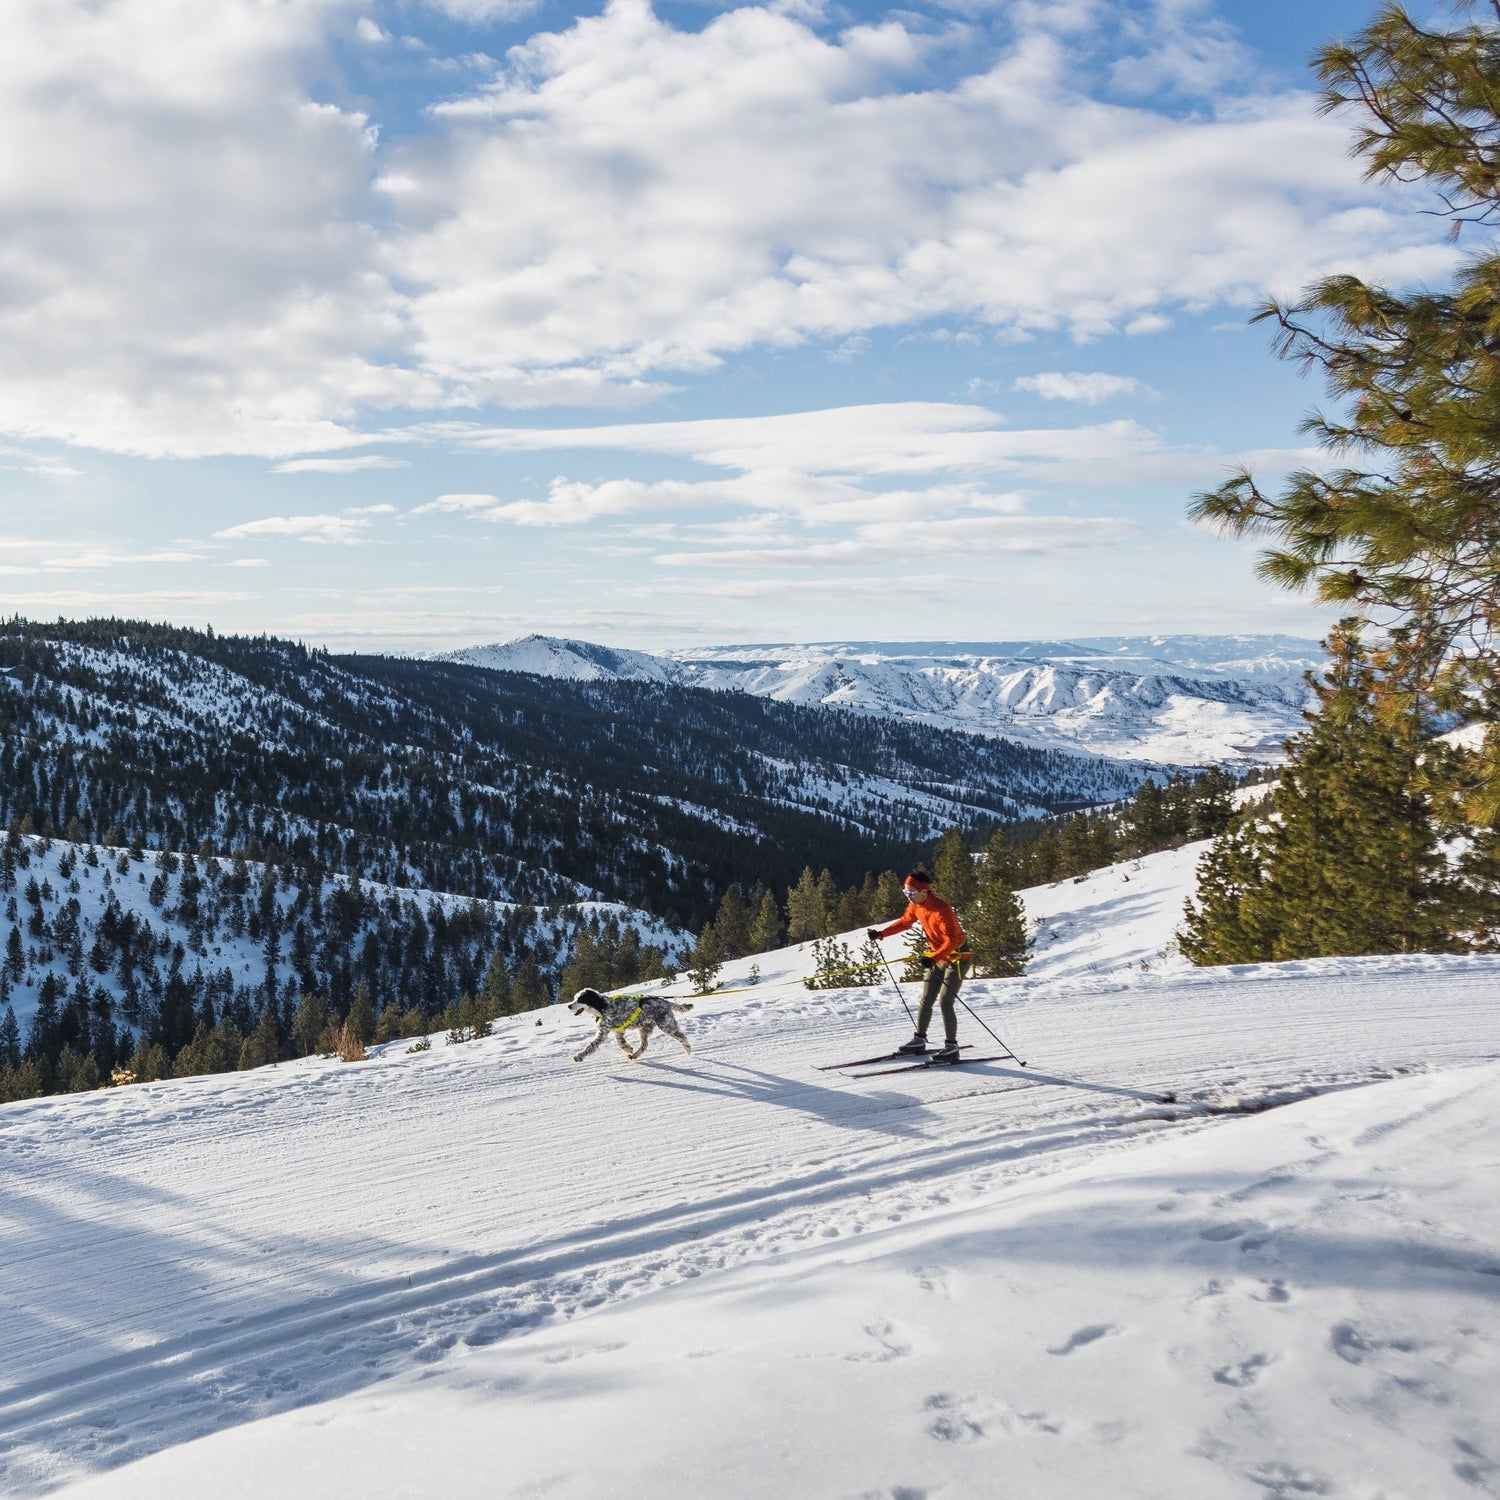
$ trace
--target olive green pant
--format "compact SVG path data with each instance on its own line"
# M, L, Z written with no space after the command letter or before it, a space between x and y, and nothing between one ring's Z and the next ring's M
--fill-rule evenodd
M916 1026L917 1033L926 1036L935 1003L940 1003L946 1043L956 1042L957 1024L955 1001L963 978L961 964L957 962L935 964L925 975Z

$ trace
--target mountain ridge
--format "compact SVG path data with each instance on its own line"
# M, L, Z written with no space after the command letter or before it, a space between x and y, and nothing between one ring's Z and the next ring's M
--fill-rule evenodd
M1246 767L1279 761L1282 742L1300 728L1309 696L1304 676L1322 661L1318 643L1282 635L1103 637L1027 642L861 642L685 648L656 655L534 633L515 640L442 653L434 659L574 681L634 680L677 683L993 736L1027 744L1179 766L1222 764Z

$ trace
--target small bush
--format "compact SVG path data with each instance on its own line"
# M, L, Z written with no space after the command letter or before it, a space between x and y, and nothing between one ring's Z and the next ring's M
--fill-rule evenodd
M338 1057L345 1062L364 1061L367 1057L365 1044L359 1034L357 1027L352 1027L347 1020L333 1032L333 1047Z

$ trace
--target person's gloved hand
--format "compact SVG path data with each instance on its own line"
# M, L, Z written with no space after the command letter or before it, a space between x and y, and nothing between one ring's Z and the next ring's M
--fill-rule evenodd
M868 941L873 942L879 942L881 937L880 930L872 927L867 929L866 936Z
M922 955L919 961L920 967L926 970L933 969L935 961L930 955Z

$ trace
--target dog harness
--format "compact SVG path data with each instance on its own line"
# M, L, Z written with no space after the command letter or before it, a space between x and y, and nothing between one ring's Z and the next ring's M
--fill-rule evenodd
M633 1013L624 1021L618 1025L610 1028L612 1032L618 1033L621 1032L637 1022L641 1016L643 1007L638 1005Z

